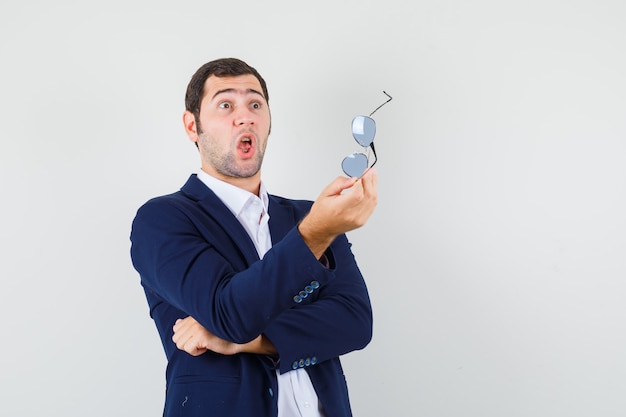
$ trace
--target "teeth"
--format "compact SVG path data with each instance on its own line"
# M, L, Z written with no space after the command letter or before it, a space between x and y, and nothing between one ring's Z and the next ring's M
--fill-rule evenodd
M252 139L249 137L242 137L241 141L242 145L241 151L244 153L249 153L251 149L251 147Z

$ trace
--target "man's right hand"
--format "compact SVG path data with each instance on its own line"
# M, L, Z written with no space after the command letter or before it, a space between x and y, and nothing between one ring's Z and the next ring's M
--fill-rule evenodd
M178 349L185 351L193 356L200 356L208 350L225 355L234 355L240 353L250 353L268 355L273 356L277 354L277 350L268 338L263 335L259 336L250 342L243 344L239 344L227 341L216 336L205 328L191 316L177 320L173 328L174 332L172 339Z

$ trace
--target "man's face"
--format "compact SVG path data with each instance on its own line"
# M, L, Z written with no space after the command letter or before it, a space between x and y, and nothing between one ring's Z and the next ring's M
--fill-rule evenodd
M199 120L194 122L190 113L186 112L184 118L187 133L192 141L197 141L202 159L202 168L208 173L228 182L234 178L243 178L260 177L260 170L270 129L270 111L259 82L252 74L233 77L220 77L210 76L205 83L204 96L201 102Z

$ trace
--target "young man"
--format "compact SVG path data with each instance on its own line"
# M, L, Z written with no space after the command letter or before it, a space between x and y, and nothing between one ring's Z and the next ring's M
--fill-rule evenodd
M183 123L188 136L198 147L202 168L176 193L151 199L139 209L133 223L131 257L142 284L168 360L164 416L258 417L271 416L351 416L348 394L339 356L367 346L372 336L372 314L367 289L344 233L364 225L376 206L377 193L376 174L372 168L360 179L338 177L324 189L315 202L292 200L268 194L261 180L261 167L271 124L266 83L256 70L238 59L228 58L205 63L194 75L188 85Z

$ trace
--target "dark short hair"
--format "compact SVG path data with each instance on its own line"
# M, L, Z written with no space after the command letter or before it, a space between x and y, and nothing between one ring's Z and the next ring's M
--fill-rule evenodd
M260 83L266 101L269 102L269 97L266 83L257 70L238 58L220 58L207 63L201 66L192 77L187 87L185 98L185 106L187 110L194 114L196 120L199 120L200 106L204 93L204 88L206 80L211 76L224 77L237 76L251 74L255 76Z

